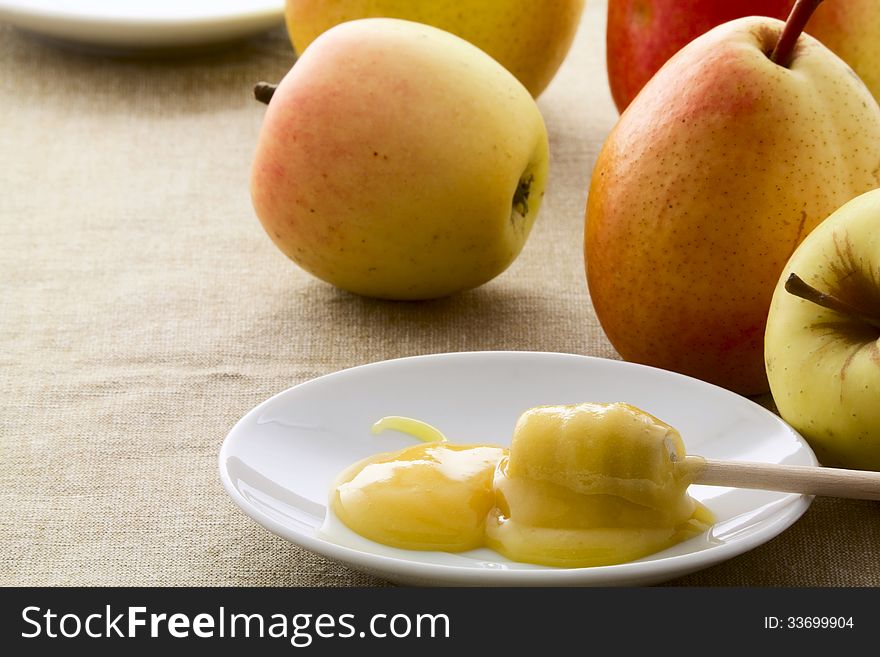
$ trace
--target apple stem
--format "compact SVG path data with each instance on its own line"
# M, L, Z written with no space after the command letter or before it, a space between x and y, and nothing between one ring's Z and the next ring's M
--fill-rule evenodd
M860 319L874 327L880 328L880 319L866 315L856 307L830 294L824 293L807 283L796 274L791 272L785 283L785 290L791 294L836 312Z
M273 96L276 89L277 89L277 85L261 81L255 85L253 91L255 99L263 103L268 105Z
M819 5L823 0L797 0L788 17L780 37L770 57L771 61L785 68L789 66L794 48L809 19Z
M533 175L529 175L527 179L521 179L514 194L512 205L513 209L521 216L524 217L528 215L529 211L528 201L532 184L534 179Z

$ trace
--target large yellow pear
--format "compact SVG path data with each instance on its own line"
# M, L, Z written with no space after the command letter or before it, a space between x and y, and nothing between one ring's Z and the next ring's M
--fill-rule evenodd
M297 52L301 53L319 35L331 27L342 22L366 17L391 17L425 23L453 33L475 44L498 61L516 76L536 98L549 84L565 57L572 43L584 5L583 0L287 0L285 14L289 34Z
M768 390L763 358L763 336L770 299L783 266L802 239L835 209L855 196L880 185L880 109L868 89L849 67L816 39L804 34L796 41L789 66L777 65L768 56L778 41L784 23L775 19L751 17L724 23L684 47L649 81L618 121L600 152L592 177L586 217L585 252L588 283L595 310L611 342L625 359L685 373L749 395Z

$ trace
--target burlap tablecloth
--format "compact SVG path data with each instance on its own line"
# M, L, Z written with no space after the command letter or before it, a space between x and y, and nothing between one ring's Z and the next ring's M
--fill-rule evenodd
M482 349L542 350L615 357L593 314L584 280L581 245L583 211L590 172L601 143L616 119L604 68L604 1L590 0L575 46L550 89L539 100L551 138L551 179L541 216L521 257L505 274L478 290L430 303L387 303L344 294L296 269L271 243L253 215L247 185L250 160L265 108L250 98L256 79L279 79L291 65L292 53L283 28L218 53L167 59L121 59L64 50L0 27L0 281L0 405L0 584L11 585L377 585L383 582L317 556L276 537L244 516L228 498L217 479L217 452L226 433L243 414L269 396L304 380L354 365L413 354ZM774 540L742 556L674 582L685 585L880 585L880 505L819 498L799 522Z

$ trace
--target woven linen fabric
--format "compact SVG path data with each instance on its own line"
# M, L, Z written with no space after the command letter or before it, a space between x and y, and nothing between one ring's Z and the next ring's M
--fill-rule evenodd
M480 289L424 304L381 302L343 293L299 270L272 245L253 214L248 189L250 161L265 108L250 97L254 81L280 79L294 59L283 28L220 51L174 58L126 58L66 50L0 26L0 362L0 583L7 585L384 585L383 581L322 558L272 535L236 509L218 480L217 454L225 434L244 413L271 395L310 378L355 365L409 355L472 350L540 350L616 358L593 313L584 278L582 251L583 215L590 172L601 144L617 117L606 82L604 44L605 2L590 0L576 42L558 76L539 101L551 139L551 176L544 205L524 252L508 271ZM671 582L683 585L880 585L880 506L876 503L819 498L799 522L772 541L728 562Z

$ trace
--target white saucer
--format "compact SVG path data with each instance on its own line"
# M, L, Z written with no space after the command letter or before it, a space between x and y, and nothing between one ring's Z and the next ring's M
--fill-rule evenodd
M281 23L283 19L284 0L0 0L0 21L8 22L23 30L54 39L93 47L119 49L146 49L199 46L238 39L259 33Z
M705 534L635 562L594 568L561 569L511 562L487 548L458 554L401 550L374 543L351 532L328 513L326 503L333 478L348 465L371 454L401 448L414 440L394 432L371 435L371 423L388 414L414 417L438 427L453 442L509 444L515 420L525 409L542 404L625 401L644 409L680 430L689 453L720 459L815 465L817 460L803 439L777 416L745 398L693 378L630 363L565 354L522 352L467 352L400 359L361 366L315 379L280 393L251 410L228 434L219 454L220 477L227 491L244 512L268 529L304 548L399 583L442 585L642 585L660 582L718 563L757 546L782 532L803 514L813 498L795 494L693 485L689 491L715 514L718 522Z

